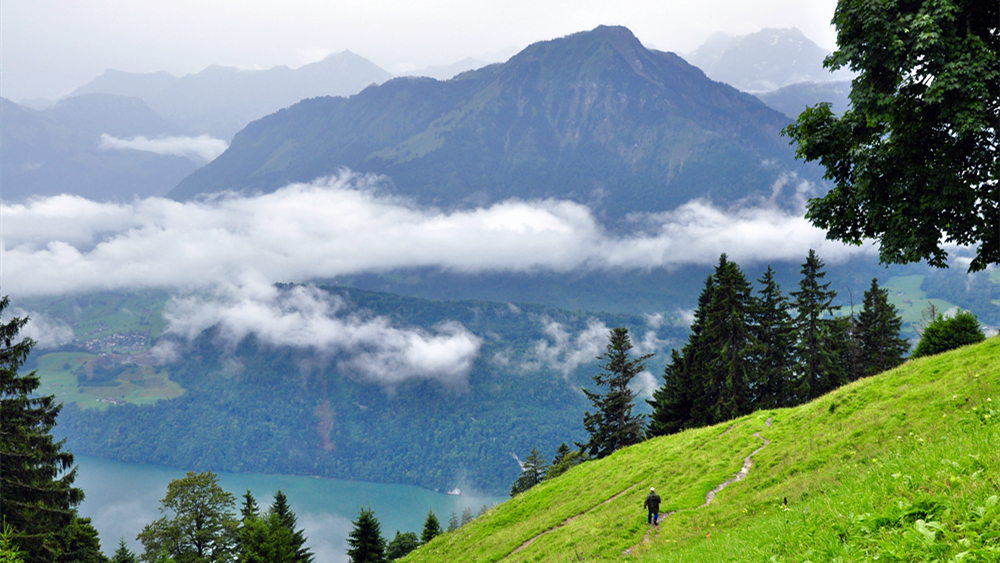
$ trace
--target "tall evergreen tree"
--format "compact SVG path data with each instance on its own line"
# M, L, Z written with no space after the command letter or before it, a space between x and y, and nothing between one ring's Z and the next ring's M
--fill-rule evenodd
M751 287L738 265L722 254L715 272L714 288L708 309L704 316L704 328L699 341L709 361L704 363L702 408L706 411L709 423L728 420L751 412L750 385L756 378L755 368L752 355L755 348L755 340L752 324L756 306Z
M801 270L802 278L799 285L799 291L791 292L793 299L793 305L796 310L795 325L797 341L796 347L797 379L795 386L793 400L797 403L805 402L821 395L835 388L842 379L843 370L828 340L832 333L832 315L840 307L831 305L837 294L829 289L830 283L821 283L825 275L823 262L811 248Z
M653 407L648 432L650 436L666 435L708 423L703 411L696 411L700 408L704 410L703 385L703 367L707 360L707 350L700 344L705 325L705 316L712 301L716 278L712 275L706 279L704 288L699 296L688 340L679 353L676 348L671 351L671 361L666 365L664 373L664 384L655 391L651 400L646 401Z
M753 324L755 337L754 361L756 365L756 379L752 387L752 399L755 409L769 409L778 408L788 405L789 385L792 374L795 345L795 335L792 317L789 312L790 306L774 277L774 270L769 266L758 282L761 288L758 292Z
M286 496L280 489L275 493L274 502L270 510L277 516L282 524L291 532L292 544L295 554L294 562L299 563L312 563L313 559L313 555L309 549L305 546L306 538L303 529L296 529L297 525L297 517L291 509Z
M626 328L615 328L610 331L609 341L605 353L597 359L605 361L601 366L602 372L592 377L598 386L608 386L607 394L582 389L584 393L598 411L594 413L586 412L584 418L584 426L590 436L589 441L581 447L593 457L602 458L623 447L641 442L644 438L644 415L633 415L635 393L628 387L633 378L645 369L645 362L652 354L630 359L631 342Z
M475 517L472 510L470 506L464 506L461 517L461 521L460 525L464 526L472 521Z
M539 483L545 478L547 466L543 456L539 452L537 448L533 448L522 464L522 471L512 487L511 492L511 497L526 491Z
M241 521L245 522L248 519L259 516L259 511L257 503L250 489L247 489L243 496L244 502L241 511Z
M902 320L896 308L888 301L888 290L878 287L877 278L873 278L869 290L865 292L861 311L857 320L857 337L860 347L863 375L873 375L900 365L909 347L909 343L900 336Z
M386 543L381 534L380 525L371 508L366 509L362 508L357 521L353 522L355 528L349 533L348 544L351 546L347 553L350 558L351 563L386 563Z
M442 530L438 519L432 510L430 510L423 526L421 537L421 543L425 544L431 541L435 537L441 534Z
M127 546L124 538L120 538L119 545L111 559L111 563L139 563L134 553Z
M12 540L18 546L25 563L49 563L68 547L59 544L66 539L60 532L69 527L76 517L75 508L84 498L83 490L72 486L76 476L72 453L63 450L64 441L55 441L51 433L62 406L51 396L33 396L40 383L35 371L24 374L17 373L35 343L29 338L17 339L28 318L15 317L0 326L0 440L0 519L14 529ZM0 316L10 303L5 295L0 301Z

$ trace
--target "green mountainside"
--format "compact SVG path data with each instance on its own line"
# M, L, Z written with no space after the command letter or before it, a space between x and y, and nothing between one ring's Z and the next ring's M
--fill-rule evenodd
M296 474L418 485L433 489L505 493L520 471L513 454L524 456L533 446L553 452L560 443L584 439L581 417L588 404L579 388L589 384L608 333L592 324L630 327L638 341L650 334L662 347L683 340L687 329L674 319L652 328L645 316L607 313L575 313L543 306L480 301L434 301L355 289L328 287L327 294L350 303L346 315L362 318L383 317L393 327L433 334L444 323L458 323L482 341L465 383L454 385L424 378L412 378L387 386L346 367L344 352L267 344L252 334L233 343L215 326L190 341L163 331L163 303L154 292L134 296L96 322L85 316L99 316L113 298L91 297L80 323L94 338L58 349L38 350L29 368L38 368L43 390L66 402L57 430L73 452L131 462L153 463L195 470ZM590 329L599 346L581 356L575 338ZM50 305L49 311L82 311L81 303L69 298ZM156 344L170 343L175 352L166 362L158 358ZM145 324L121 309L158 313ZM113 338L116 333L143 340L133 349ZM662 371L665 353L648 364L654 376ZM562 344L550 329L557 325L569 340Z
M226 189L244 193L271 192L291 182L308 182L344 169L390 176L395 191L427 205L481 205L512 198L563 198L585 203L607 215L619 217L631 211L667 210L697 197L730 203L752 195L769 197L772 184L781 174L793 171L818 180L817 168L795 163L791 146L778 133L790 120L750 95L710 79L675 54L648 50L624 27L603 27L531 45L505 63L467 72L445 82L422 78L399 78L347 98L311 98L254 122L236 135L228 151L181 182L169 195L179 201Z
M480 518L417 549L404 561L685 561L958 561L993 562L1000 558L1000 382L1000 337L979 344L907 363L891 371L850 384L805 405L789 409L762 411L719 425L654 439L622 450L605 459L580 465L551 481L545 481ZM651 486L663 496L660 526L647 526L643 500Z

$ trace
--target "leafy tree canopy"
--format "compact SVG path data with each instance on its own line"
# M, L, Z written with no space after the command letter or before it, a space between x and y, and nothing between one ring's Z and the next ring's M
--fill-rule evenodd
M784 131L797 143L797 155L808 161L819 161L836 186L825 197L810 200L807 216L813 224L826 230L828 238L858 245L865 239L878 239L883 263L908 263L924 259L936 267L947 266L946 243L979 247L969 271L977 271L1000 261L1000 161L998 157L997 125L1000 120L1000 4L981 0L839 0L833 21L838 31L838 50L824 62L829 69L848 67L857 73L850 96L852 107L838 119L826 103L808 109Z
M400 559L408 554L420 545L420 540L414 532L405 532L401 533L397 530L395 537L388 544L386 551L386 556L389 561Z
M948 318L940 314L927 326L913 354L913 358L937 354L963 346L983 341L985 336L981 329L977 318L973 313L966 311L959 311L954 317Z

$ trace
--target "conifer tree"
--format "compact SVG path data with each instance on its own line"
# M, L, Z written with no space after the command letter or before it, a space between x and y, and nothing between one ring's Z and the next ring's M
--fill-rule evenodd
M699 297L688 341L679 353L676 348L671 353L671 360L664 369L664 384L654 392L652 400L647 402L653 407L648 431L650 436L657 436L670 434L709 423L704 411L705 399L703 395L703 369L708 351L702 345L701 340L705 325L705 316L712 300L715 287L715 278L712 274L706 279L704 288Z
M547 466L543 456L538 452L537 448L533 448L522 464L522 472L517 479L511 489L511 497L528 490L539 483L545 478Z
M875 277L870 287L864 294L862 308L857 321L857 337L860 348L863 375L873 375L900 365L909 347L909 343L900 336L902 321L896 308L888 301L888 290L879 287Z
M459 522L457 514L454 512L452 512L449 521L448 528L448 532L453 532L459 528Z
M435 537L441 534L442 530L438 519L432 510L430 510L424 524L421 536L421 543L425 544L431 541Z
M930 323L924 331L920 340L913 353L914 358L937 354L963 346L983 341L985 337L980 327L978 319L973 313L966 311L959 311L954 317L947 318L939 314L935 320Z
M295 553L294 561L297 563L312 563L313 559L313 555L309 549L305 546L306 538L303 529L296 529L297 525L297 517L289 506L287 498L280 489L275 493L274 502L270 510L277 516L282 524L287 528L291 535L292 546Z
M371 508L366 509L362 508L357 521L353 522L354 528L349 534L348 543L351 547L347 553L350 558L351 563L386 563L386 543L381 534L380 525Z
M704 327L700 339L700 344L710 361L704 363L702 378L703 396L701 408L705 409L708 424L731 419L751 412L750 385L756 378L752 355L755 348L754 332L751 325L757 307L750 286L738 265L730 261L722 254L714 275L714 288L708 309L704 316Z
M644 361L650 358L652 354L630 359L631 342L626 328L616 328L611 330L606 351L598 359L603 360L602 372L592 377L598 386L607 386L607 394L582 389L584 393L598 411L594 413L586 412L584 418L584 426L590 436L589 442L582 445L582 449L588 452L591 457L602 458L623 447L641 442L644 438L644 416L633 414L635 394L628 386L632 379L645 369Z
M26 563L40 563L54 561L68 547L59 544L67 538L62 532L73 523L76 517L75 508L84 498L83 490L72 486L76 476L72 453L63 450L63 441L55 441L51 433L62 406L51 396L33 396L40 383L34 371L24 374L18 373L34 344L30 337L17 341L18 334L27 322L27 318L15 317L0 326L0 441L0 458L2 465L0 478L0 519L14 530L12 537ZM0 316L10 303L6 296L0 299Z
M241 521L244 522L251 518L259 516L259 510L255 498L250 490L248 488L243 496L244 503L241 509Z
M128 547L124 539L125 538L120 538L119 545L111 559L111 563L139 563L135 555Z
M789 384L792 374L795 340L793 321L789 311L790 306L774 277L774 270L769 266L758 282L762 288L758 291L757 304L753 322L756 343L754 353L754 361L756 365L756 379L754 383L752 397L755 409L770 409L783 407L788 405Z
M470 506L467 506L463 508L461 519L461 526L464 526L472 521L475 517L472 510Z
M834 389L841 378L842 368L838 364L839 360L830 348L828 339L831 335L831 315L840 307L831 305L837 294L829 289L830 283L820 283L825 276L823 262L816 254L811 248L801 270L802 278L799 285L799 291L791 292L796 315L794 323L797 341L796 346L797 379L795 386L793 400L797 403L805 402Z

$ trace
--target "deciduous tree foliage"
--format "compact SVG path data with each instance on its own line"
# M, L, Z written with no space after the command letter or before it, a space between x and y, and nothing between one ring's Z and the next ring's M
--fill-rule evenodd
M161 501L160 511L166 515L145 526L137 537L144 547L144 552L139 558L148 563L155 563L164 554L178 563L214 563L231 561L237 552L238 542L238 522L234 515L235 497L220 486L216 475L211 472L198 473L188 472L184 478L172 480L168 485L166 496Z
M940 314L926 328L913 354L914 358L937 354L963 346L983 341L985 337L979 325L978 319L973 313L966 311L960 311L953 317L947 318Z
M595 413L585 412L584 426L591 438L581 447L592 457L603 458L623 447L641 442L644 438L644 415L633 415L635 392L628 387L633 378L645 369L644 361L653 355L646 355L636 358L630 356L631 344L627 329L619 327L611 330L606 351L598 359L603 360L602 372L592 377L598 386L607 387L606 394L582 389L596 409Z
M395 537L389 542L386 551L386 556L389 561L400 559L415 549L420 546L420 540L414 532L405 532L401 533L397 530Z
M840 0L834 15L838 48L824 63L830 69L847 67L859 74L852 83L851 108L838 119L825 103L808 109L784 131L797 143L796 155L808 161L819 161L836 186L826 196L809 201L807 217L817 226L826 230L828 238L858 245L868 238L879 240L881 260L886 263L908 263L924 259L934 266L946 266L946 242L979 247L969 271L977 271L1000 261L1000 172L997 131L1000 120L1000 6L996 1L970 0Z
M40 383L34 371L26 374L17 373L35 343L29 338L18 340L18 335L29 319L15 317L0 326L0 444L0 500L0 518L14 530L11 539L27 563L47 563L58 560L62 554L79 549L64 542L80 540L66 529L73 525L81 533L96 540L96 533L87 521L76 522L75 508L84 498L83 490L72 486L76 475L71 452L63 450L63 441L55 441L51 433L62 406L51 396L33 396ZM9 299L5 296L0 301L0 315L9 306Z

